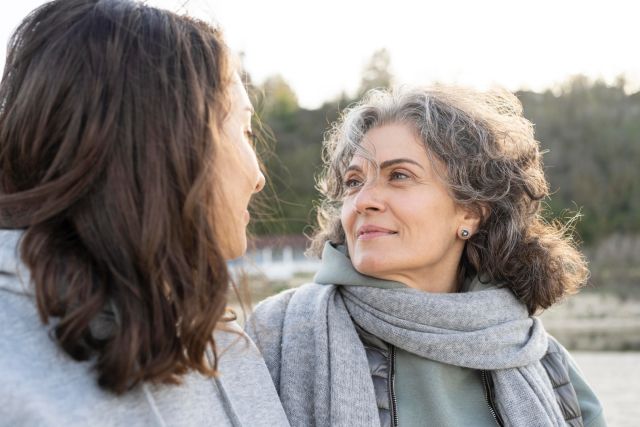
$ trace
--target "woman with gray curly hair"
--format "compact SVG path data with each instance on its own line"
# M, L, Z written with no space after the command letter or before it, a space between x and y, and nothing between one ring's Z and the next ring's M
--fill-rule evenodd
M541 201L550 193L543 171L539 145L517 99L507 92L483 93L452 87L370 92L363 101L346 111L325 140L325 169L318 185L325 199L319 210L319 226L310 251L321 254L322 265L313 282L263 301L257 308L248 328L262 351L292 425L475 426L605 426L601 406L566 350L546 333L536 313L577 290L588 278L586 263L562 226L548 223L541 217Z

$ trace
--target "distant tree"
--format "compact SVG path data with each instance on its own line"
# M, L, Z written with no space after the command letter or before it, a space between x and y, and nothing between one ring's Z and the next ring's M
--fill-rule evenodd
M260 88L263 95L262 113L266 117L284 118L294 115L299 108L297 96L293 90L281 75L276 75L266 79Z
M549 203L552 213L557 215L566 209L580 209L584 217L577 225L577 230L586 243L594 243L615 232L635 233L640 232L640 105L639 94L627 95L624 90L624 81L621 77L613 86L601 81L593 82L583 76L576 76L565 82L556 95L549 91L544 93L522 92L518 94L523 103L525 116L536 124L536 137L548 152L544 158L546 173L550 180L553 193Z
M253 217L259 219L254 224L254 232L258 234L301 233L313 220L312 215L313 203L318 197L315 188L315 176L321 164L321 149L323 135L328 126L337 117L338 109L336 103L326 103L318 109L308 110L299 107L295 93L281 76L275 76L268 79L254 90L254 101L258 114L256 129L271 142L272 149L261 153L269 176L269 188L260 195L259 212Z
M393 75L391 71L391 59L390 54L387 49L383 48L373 53L369 61L364 68L363 71L357 97L359 98L370 89L379 88L386 88L391 87L393 80Z

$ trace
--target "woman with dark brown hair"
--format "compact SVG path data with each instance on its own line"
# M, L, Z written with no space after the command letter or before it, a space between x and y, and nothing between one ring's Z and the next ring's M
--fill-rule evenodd
M541 215L541 202L549 193L543 170L539 145L517 99L509 93L481 93L454 87L371 92L362 102L346 111L325 142L325 169L319 184L325 200L319 211L320 226L311 248L323 258L314 282L262 302L248 326L265 358L291 424L297 426L507 426L537 427L560 426L605 426L601 406L567 351L548 334L535 314L577 290L587 279L586 263L563 228L547 223Z
M247 206L252 195L265 184L251 142L252 107L220 33L204 22L127 0L55 0L33 11L12 35L0 91L0 341L0 425L217 425L288 425L269 375L256 348L225 312L230 280L226 262L243 254L246 248Z

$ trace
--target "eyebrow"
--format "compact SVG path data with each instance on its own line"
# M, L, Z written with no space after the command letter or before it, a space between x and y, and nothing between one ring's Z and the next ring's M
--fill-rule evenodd
M418 166L420 169L424 170L424 167L417 162L411 159L407 158L398 158L396 159L392 159L384 161L379 165L381 170L397 165L397 164L408 163ZM357 165L349 165L345 171L346 172L353 170L358 171L363 171L361 167Z

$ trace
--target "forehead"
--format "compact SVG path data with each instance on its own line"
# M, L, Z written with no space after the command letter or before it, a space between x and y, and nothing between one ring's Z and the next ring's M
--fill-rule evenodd
M374 160L378 163L387 160L395 158L408 158L426 165L429 161L426 150L421 138L417 134L415 130L409 125L401 123L393 123L380 126L370 129L364 136L358 148L351 159L351 163L361 163L367 160Z
M230 92L234 109L238 111L252 111L252 106L246 90L237 72L234 73L232 78Z

